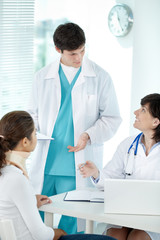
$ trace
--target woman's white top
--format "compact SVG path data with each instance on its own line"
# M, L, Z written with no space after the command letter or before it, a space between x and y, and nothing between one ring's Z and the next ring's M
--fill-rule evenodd
M28 179L24 176L22 171L18 168L12 165L9 165L1 169L2 174L0 177L0 219L12 219L16 234L18 240L53 240L54 234L54 230L51 228L46 226L41 219L37 207L37 202L35 194L31 184Z

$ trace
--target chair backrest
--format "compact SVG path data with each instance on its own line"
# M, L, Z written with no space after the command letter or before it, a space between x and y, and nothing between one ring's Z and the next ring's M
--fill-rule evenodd
M16 236L15 231L12 220L8 219L2 219L4 220L0 220L0 240L17 240Z

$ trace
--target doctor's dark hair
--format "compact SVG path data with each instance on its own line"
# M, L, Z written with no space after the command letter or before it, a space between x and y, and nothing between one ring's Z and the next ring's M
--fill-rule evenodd
M28 113L25 111L12 111L3 116L1 120L0 121L0 169L5 166L6 162L6 160L5 153L9 151L10 150L14 150L17 145L18 145L19 141L26 137L30 140L31 140L31 135L34 130L34 123L32 118L29 113ZM1 176L1 172L0 174Z
M85 37L84 31L76 24L69 22L71 23L67 23L59 25L55 31L53 36L53 40L56 47L60 49L62 52L63 54L63 50L67 50L70 51L75 50L79 48L84 45L86 40Z
M141 99L141 105L143 106L147 104L149 105L149 111L151 115L155 118L158 118L160 121L160 94L156 93L152 93L154 94L150 94ZM153 138L154 138L156 142L159 142L160 140L160 124L154 129L155 131L155 133Z

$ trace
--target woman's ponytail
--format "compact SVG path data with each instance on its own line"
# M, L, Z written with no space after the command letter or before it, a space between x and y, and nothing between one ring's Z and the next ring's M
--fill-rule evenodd
M7 141L6 141L4 136L2 135L0 135L0 170L6 163L6 158L5 154L8 150L9 152L9 145ZM1 171L0 174L1 176Z

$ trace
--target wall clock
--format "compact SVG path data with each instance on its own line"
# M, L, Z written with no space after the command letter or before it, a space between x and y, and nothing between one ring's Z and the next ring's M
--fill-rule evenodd
M110 30L113 35L117 37L121 37L127 35L130 31L132 27L133 23L133 14L131 8L125 4L116 4L110 11L108 17L108 25Z

